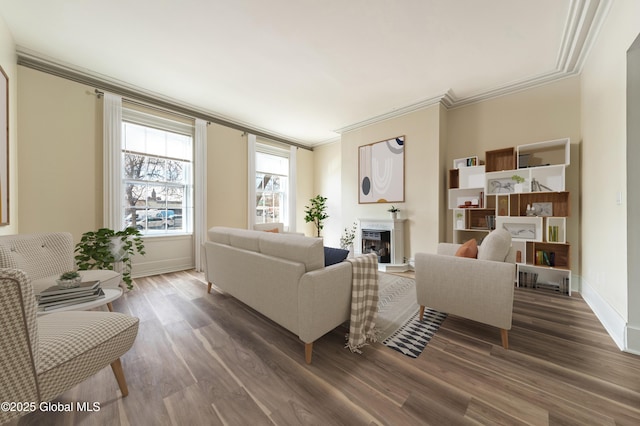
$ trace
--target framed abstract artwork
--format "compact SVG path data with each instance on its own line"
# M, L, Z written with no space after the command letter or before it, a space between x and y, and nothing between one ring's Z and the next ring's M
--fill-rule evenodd
M9 84L7 75L0 65L0 225L8 225L9 223L9 147Z
M359 203L393 203L404 202L404 166L405 136L399 136L390 139L359 147L358 158L358 173Z

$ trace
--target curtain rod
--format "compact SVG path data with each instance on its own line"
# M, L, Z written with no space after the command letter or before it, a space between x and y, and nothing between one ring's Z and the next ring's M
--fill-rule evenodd
M192 120L201 117L194 117L193 115L189 115L164 108L155 105L129 98L123 97L123 101L125 102L143 107L157 111ZM98 98L103 97L105 92L100 90L96 88L94 89L95 93ZM211 124L211 122L207 120L207 124Z
M117 90L109 92L123 96L123 99L130 103L149 108L162 112L171 113L186 118L191 119L200 118L207 121L208 126L213 122L228 127L230 127L243 132L243 134L248 133L277 142L313 151L311 147L300 144L276 137L272 135L242 126L237 125L209 116L201 114L196 111L160 100L154 100L150 101L146 100L133 99L125 94ZM104 91L95 88L95 94L99 97L104 95Z
M312 147L299 143L246 126L214 116L208 113L174 103L138 90L128 88L99 78L65 65L59 64L52 60L42 58L32 53L18 49L17 51L18 57L17 64L23 66L95 88L96 92L110 92L122 96L131 102L138 102L145 106L159 108L166 112L170 112L190 118L199 118L211 123L215 123L288 145L313 151Z

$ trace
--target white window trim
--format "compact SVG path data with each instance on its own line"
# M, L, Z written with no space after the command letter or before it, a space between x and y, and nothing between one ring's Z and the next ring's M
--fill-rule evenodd
M122 213L123 209L122 164L122 130L123 114L122 97L105 91L103 95L103 163L104 171L103 182L103 226L116 230L121 230L124 225ZM196 119L195 132L192 126L159 117L153 116L157 124L162 123L162 129L174 131L178 133L194 136L194 153L195 157L193 162L194 172L193 176L194 216L193 232L195 267L202 269L203 256L201 254L201 245L206 239L206 224L207 212L206 203L207 159L206 155L207 137L206 124L204 120ZM143 112L127 110L128 117L142 116ZM172 239L178 236L174 234L147 237Z
M287 212L285 228L288 232L296 232L296 192L297 158L297 147L291 146L288 150L267 144L263 144L258 141L256 135L248 134L247 142L248 146L248 205L247 220L248 229L254 229L255 224L256 194L255 182L256 174L256 153L257 151L289 158L289 166L287 204Z

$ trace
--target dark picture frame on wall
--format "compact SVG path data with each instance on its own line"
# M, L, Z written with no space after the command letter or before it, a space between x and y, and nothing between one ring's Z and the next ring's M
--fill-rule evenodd
M358 200L360 204L373 203L395 203L404 202L405 196L404 190L405 182L404 162L405 158L405 136L398 136L386 140L366 145L360 146L358 150L358 181L359 195Z
M9 224L9 79L1 65L0 68L0 226Z

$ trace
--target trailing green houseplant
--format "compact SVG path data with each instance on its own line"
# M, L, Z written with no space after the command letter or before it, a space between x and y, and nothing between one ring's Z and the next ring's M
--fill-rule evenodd
M305 223L313 222L316 228L317 232L317 237L320 237L321 230L323 229L323 221L329 217L326 213L327 206L326 205L327 198L320 195L318 195L315 197L310 199L311 206L305 206Z
M75 259L79 270L100 269L114 270L116 262L122 262L123 266L122 275L122 280L126 283L128 290L133 288L131 273L131 260L133 255L138 254L145 255L143 238L138 228L128 227L118 232L108 228L102 228L95 232L91 231L83 234L81 240L76 246L75 251L76 252Z

